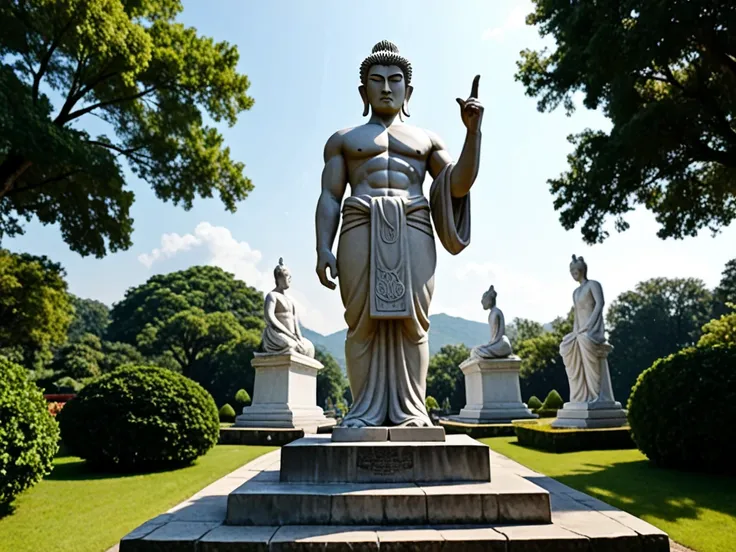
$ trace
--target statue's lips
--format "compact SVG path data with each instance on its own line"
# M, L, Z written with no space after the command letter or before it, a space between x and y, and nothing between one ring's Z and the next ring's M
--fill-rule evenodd
M381 98L381 101L384 102L392 103L393 101L393 99L388 97Z

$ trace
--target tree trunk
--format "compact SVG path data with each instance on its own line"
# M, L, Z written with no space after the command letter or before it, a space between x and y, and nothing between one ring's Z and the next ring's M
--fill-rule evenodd
M0 200L12 190L17 179L32 165L31 161L27 160L21 155L10 153L0 165Z

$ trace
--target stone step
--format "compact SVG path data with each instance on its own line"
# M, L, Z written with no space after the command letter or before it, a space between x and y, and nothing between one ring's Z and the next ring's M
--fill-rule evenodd
M332 442L329 436L316 435L297 440L282 448L280 480L285 483L366 483L487 482L491 481L489 453L489 447L465 435L449 435L445 442L403 442L393 441L371 442Z
M230 525L371 525L517 523L549 523L551 519L550 500L548 491L507 470L499 470L492 483L430 484L297 484L268 481L268 477L257 477L243 484L228 495L226 523Z

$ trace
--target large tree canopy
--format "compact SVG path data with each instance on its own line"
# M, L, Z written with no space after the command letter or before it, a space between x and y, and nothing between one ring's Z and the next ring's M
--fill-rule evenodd
M69 341L76 341L86 334L92 334L100 338L104 336L109 322L109 308L102 302L90 299L84 299L70 294L70 299L74 309L74 318L68 330L68 337Z
M713 292L715 303L714 313L716 317L733 311L733 305L736 304L736 259L732 259L726 263L720 282Z
M534 0L536 8L526 21L539 27L540 34L556 40L554 50L523 51L516 78L522 82L528 95L539 97L539 111L551 111L561 104L571 113L574 93L581 92L586 108L602 109L613 125L609 132L588 129L570 138L576 149L568 158L569 168L559 178L549 180L563 227L570 230L582 221L582 236L588 243L602 242L608 235L603 226L607 216L614 215L619 232L629 227L622 216L640 203L655 214L660 226L660 238L692 236L705 226L715 231L736 219L736 4L731 0L621 0L613 2Z
M445 345L436 354L432 356L429 363L426 394L433 397L441 403L449 402L451 412L457 412L466 405L465 382L464 376L458 365L470 357L470 349L462 343L457 345Z
M73 315L73 309L69 297L62 267L45 257L36 257L26 254L15 254L0 248L0 349L18 349L27 367L50 360L52 348L64 343L67 338L67 331Z
M236 71L239 55L236 47L200 35L174 20L182 8L180 0L11 0L0 3L0 210L0 238L24 232L20 220L35 217L44 224L59 223L64 241L76 252L99 256L131 246L132 221L129 211L134 198L126 184L120 161L124 159L132 171L152 187L158 198L191 208L195 196L211 197L216 193L231 212L253 187L243 173L244 164L232 160L220 132L205 123L205 117L233 126L239 113L251 107L254 101L246 94L250 81ZM111 135L92 135L78 125L93 115L104 121Z
M699 279L678 279L656 278L639 283L634 290L623 293L612 303L607 315L610 342L614 347L609 357L613 388L616 399L624 403L639 375L657 360L674 353L685 347L694 345L700 337L703 325L711 319L712 305L712 294Z
M127 290L124 299L113 306L110 314L111 322L107 332L107 339L137 345L138 337L148 325L161 329L175 316L189 309L200 309L204 313L232 313L236 321L245 329L262 330L264 326L263 317L264 302L262 293L218 267L210 266L196 266L188 269L167 274L153 276L144 284Z
M341 401L347 382L345 377L339 365L332 355L321 347L317 347L315 351L315 359L322 363L324 367L317 375L317 405L320 407L325 407L329 398L333 405Z

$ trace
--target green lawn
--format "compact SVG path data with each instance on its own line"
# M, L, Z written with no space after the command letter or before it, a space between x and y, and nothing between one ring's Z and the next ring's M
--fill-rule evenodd
M142 523L181 502L211 483L273 448L218 445L193 465L179 470L143 475L126 476L90 473L86 468L83 461L75 457L56 458L54 471L37 485L16 500L14 512L0 520L0 552L34 552L40 550L53 550L57 552L103 552L115 544L123 536Z
M736 478L689 473L654 467L639 450L588 451L557 454L538 451L518 446L515 437L500 437L481 440L494 450L526 466L641 518L668 533L673 540L698 552L731 552L736 550Z

